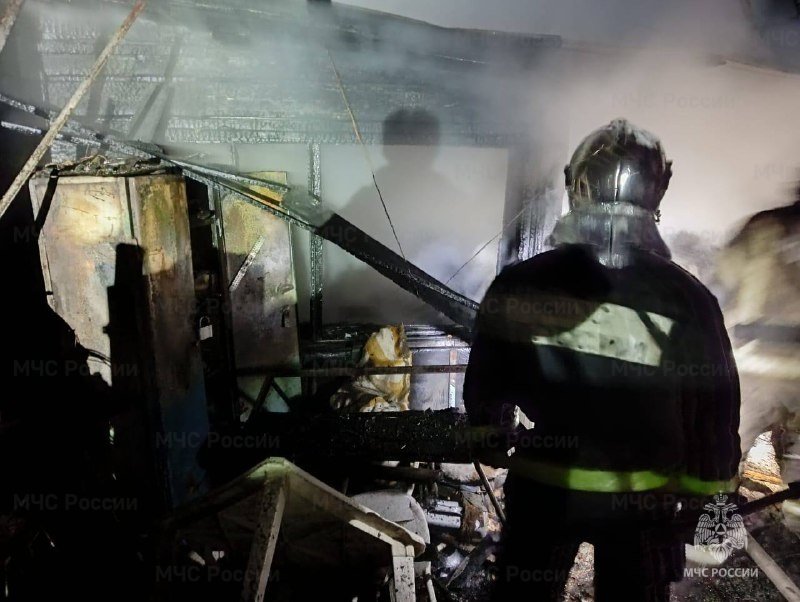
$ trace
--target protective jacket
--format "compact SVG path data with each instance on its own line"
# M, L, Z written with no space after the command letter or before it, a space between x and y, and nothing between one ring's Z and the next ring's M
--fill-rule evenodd
M719 306L713 295L694 277L661 254L627 245L624 261L603 261L596 245L571 242L505 269L494 281L481 304L464 389L465 406L474 425L496 422L504 407L518 406L535 425L515 449L511 470L543 484L584 491L607 492L643 491L671 487L687 493L707 494L730 489L740 458L738 433L739 393L737 372Z

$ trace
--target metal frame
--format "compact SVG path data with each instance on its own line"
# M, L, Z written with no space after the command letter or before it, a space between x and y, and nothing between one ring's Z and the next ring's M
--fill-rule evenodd
M206 518L219 525L219 517L224 514L237 512L241 502L256 497L258 501L258 518L255 522L241 598L242 602L259 602L265 599L271 566L281 529L291 529L291 521L304 520L292 515L292 508L302 508L304 513L310 513L341 524L369 536L375 550L390 557L394 576L390 594L398 602L411 602L415 600L414 558L425 550L425 543L421 537L390 521L325 484L283 458L269 458L222 487L211 492L203 498L178 510L164 526L169 539L186 539L196 532L200 541L208 539Z
M312 339L316 340L320 333L323 322L323 297L324 275L324 251L323 238L311 232L310 237L310 318ZM312 143L308 145L309 157L308 180L308 191L316 198L321 198L321 151L319 143Z

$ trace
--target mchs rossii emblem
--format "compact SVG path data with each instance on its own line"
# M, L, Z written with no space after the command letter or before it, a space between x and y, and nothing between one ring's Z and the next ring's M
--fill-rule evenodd
M727 496L721 493L715 496L714 502L705 504L704 508L707 512L700 516L695 532L694 545L705 547L716 561L720 563L724 562L735 549L745 549L747 542L747 534L741 515L736 512L737 508L736 504L728 502Z

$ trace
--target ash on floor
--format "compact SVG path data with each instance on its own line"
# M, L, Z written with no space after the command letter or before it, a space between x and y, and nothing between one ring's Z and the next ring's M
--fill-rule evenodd
M738 602L758 601L763 602L782 602L784 598L744 551L736 551L724 565L726 569L745 569L744 574L757 576L737 577L688 577L679 583L673 584L670 601L711 602L726 602L734 600ZM754 531L754 535L762 545L797 583L796 573L800 570L800 549L797 545L797 541L792 545L786 537L795 537L779 524L772 523L761 533ZM567 583L564 598L565 602L594 602L593 571L593 546L585 543L581 545ZM789 569L794 565L794 570Z

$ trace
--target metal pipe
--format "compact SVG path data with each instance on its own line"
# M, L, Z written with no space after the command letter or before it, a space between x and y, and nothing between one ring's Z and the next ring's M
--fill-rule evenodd
M800 481L794 481L787 484L787 488L759 499L746 503L739 507L738 513L743 516L751 514L772 505L777 504L789 499L795 499L800 498Z
M62 131L57 134L56 139L72 144L101 148L105 147L117 153L145 159L156 158L153 154L99 135L87 134L83 128L77 127L78 132ZM0 121L0 127L30 136L43 136L47 130L7 121ZM4 97L0 93L0 103L17 108L26 106L6 103ZM72 130L74 124L70 124L66 129ZM30 113L41 117L38 113L30 112Z
M784 500L800 498L800 481L794 481L787 484L787 488L781 491L767 495L759 499L745 503L738 507L737 513L742 516L746 516L762 510L770 506L783 502ZM691 512L686 516L682 516L671 523L671 528L677 532L684 532L696 529L698 519L701 513L697 512Z
M162 153L152 150L147 152L164 161L191 172L196 172L202 175L227 181L234 183L249 189L251 187L264 187L279 193L285 193L292 189L288 185L256 177L236 174L168 157ZM277 203L274 199L264 197L271 203Z
M39 163L69 119L71 115L105 65L110 56L122 40L141 12L147 4L147 0L137 0L136 4L100 54L84 80L83 80L54 121L9 188L0 200L0 219L4 214L13 200L36 169Z
M322 325L324 269L324 250L323 239L314 233L310 233L310 319L312 335L312 340L317 340L322 329ZM309 161L308 188L313 198L317 199L321 197L321 152L320 145L312 142L309 146Z
M455 364L453 365L428 365L406 366L358 366L346 367L301 369L281 366L264 366L243 368L236 371L237 376L255 376L270 375L276 377L287 377L310 378L347 376L352 377L370 375L417 374L432 374L465 373L468 364Z
M144 150L129 144L122 143L112 137L98 132L83 124L81 120L73 116L64 128L72 134L61 133L65 140L74 144L78 143L99 145L103 144L122 154L126 154L134 156L153 157L152 150L159 150L155 145L136 142L141 148L148 147ZM54 121L58 115L55 110L42 108L8 96L0 92L0 103L48 121ZM44 134L45 130L40 130L40 135Z

